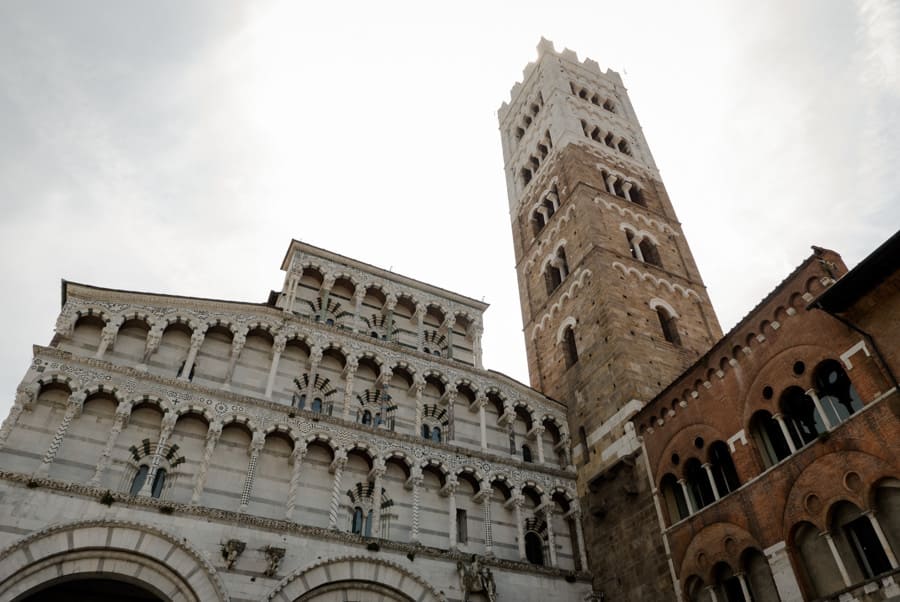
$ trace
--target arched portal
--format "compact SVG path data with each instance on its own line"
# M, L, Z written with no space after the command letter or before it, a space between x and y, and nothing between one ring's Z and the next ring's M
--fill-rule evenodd
M363 600L378 599L387 602L438 602L446 599L422 578L392 562L363 556L348 556L320 562L296 571L281 581L265 599L283 602L324 602L334 600Z
M203 555L182 539L155 527L114 520L92 520L53 526L28 536L0 552L0 599L21 602L41 602L48 600L82 599L76 593L86 591L108 594L108 598L96 597L99 602L117 600L191 602L222 601L229 599L213 566Z

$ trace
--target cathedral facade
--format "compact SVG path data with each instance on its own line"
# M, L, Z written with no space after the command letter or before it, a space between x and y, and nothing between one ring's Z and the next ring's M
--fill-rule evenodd
M900 371L900 239L896 235L849 273L836 253L819 248L728 333L722 331L620 76L541 40L537 61L528 65L499 114L531 387L482 366L482 302L297 241L291 242L283 262L284 284L261 304L142 293L64 282L62 307L50 345L37 346L0 433L0 602L71 599L212 601L663 600L750 602L821 600L876 602L900 597L900 478L897 375Z

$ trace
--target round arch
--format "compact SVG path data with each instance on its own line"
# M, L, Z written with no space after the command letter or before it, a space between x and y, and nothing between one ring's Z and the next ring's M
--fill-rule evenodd
M362 556L346 556L322 561L296 571L284 578L267 596L265 600L277 600L281 602L313 602L322 599L330 600L336 589L342 592L376 592L382 595L384 600L395 602L421 601L426 602L445 602L446 598L419 576L390 561Z
M61 574L72 580L85 579L115 580L131 584L175 602L227 601L229 598L215 569L209 561L186 541L155 527L131 522L111 520L90 520L52 526L27 536L0 552L0 575L8 575L0 581L0 600L25 600L27 596L58 583Z

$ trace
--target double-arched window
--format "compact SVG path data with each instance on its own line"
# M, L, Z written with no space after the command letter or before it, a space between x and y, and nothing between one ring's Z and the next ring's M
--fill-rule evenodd
M430 426L427 424L422 424L422 437L437 443L440 443L442 440L442 434L440 426Z
M373 513L372 509L367 510L369 512L364 512L361 506L357 506L354 508L351 525L351 532L354 534L363 535L367 537L372 537Z

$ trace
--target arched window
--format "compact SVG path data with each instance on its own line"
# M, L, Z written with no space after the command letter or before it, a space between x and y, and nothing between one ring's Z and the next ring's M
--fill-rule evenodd
M694 507L698 510L710 504L715 501L714 496L710 482L706 472L702 467L700 461L695 458L692 458L685 463L685 477L689 494L691 495Z
M544 562L543 541L541 537L536 533L532 531L528 531L525 535L526 558L531 564L543 566Z
M665 340L677 346L681 346L681 341L679 331L678 333L677 319L672 315L663 307L661 306L657 306L656 310L660 324Z
M642 257L645 263L659 267L662 267L661 259L656 245L649 239L645 237L641 240L639 245Z
M709 455L709 459L715 483L720 496L724 496L740 487L740 483L737 474L732 458L727 445L721 441L716 441L710 446Z
M544 272L545 282L548 295L552 294L562 282L562 275L560 269L556 267L551 263L548 263Z
M784 437L783 432L780 426L770 413L764 410L760 410L753 415L750 422L750 430L764 464L767 468L773 466L790 455L791 451Z
M562 339L562 344L567 368L578 362L578 351L573 328L570 326L565 329Z
M326 325L330 326L334 326L335 322L333 318L327 318L326 321Z
M831 359L824 361L817 366L814 373L815 386L820 402L832 425L836 425L848 418L863 407L862 401L848 376L839 362Z
M660 490L666 506L670 520L670 525L675 523L684 518L689 517L689 512L682 488L673 474L669 473L662 478L660 485Z
M306 403L306 395L302 394L294 393L292 396L292 404L296 407L300 409L305 409Z
M377 426L376 427L380 426L383 422L382 415L380 412L376 412L373 419L373 426Z
M371 425L372 420L372 416L370 410L364 410L361 416L360 422L364 425Z
M428 424L423 424L421 430L421 434L424 439L430 439L431 437L431 430Z
M570 272L564 247L561 246L557 251L556 256L558 260L558 267L560 271L560 276L563 280L567 277Z
M363 534L363 512L361 507L358 506L354 508L352 521L351 526L351 532L354 534Z
M533 462L531 449L527 444L523 444L521 450L522 448L522 458L524 462L531 463Z
M632 258L640 260L640 257L638 253L637 246L635 242L635 238L634 233L629 230L625 230L626 238Z
M431 441L439 443L442 441L442 435L440 427L436 426L431 430Z
M164 468L159 468L156 472L154 477L151 494L153 498L160 498L164 487L167 476L167 472Z
M535 210L532 215L531 221L533 228L533 233L536 237L538 235L545 225L545 220L543 214L539 210Z
M373 517L373 510L369 508L366 518L365 522L364 535L367 537L372 537Z
M818 412L813 401L801 388L794 386L788 388L782 393L779 405L792 440L797 450L815 440L825 429Z
M129 493L133 496L138 495L143 487L149 472L149 466L142 464L135 475Z

